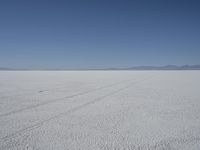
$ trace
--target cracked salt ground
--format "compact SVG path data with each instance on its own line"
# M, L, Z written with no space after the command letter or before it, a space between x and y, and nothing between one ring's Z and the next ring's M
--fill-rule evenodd
M100 87L106 87L83 95L76 96L71 99L49 103L48 99L39 101L43 98L39 96L37 102L48 101L44 105L40 105L34 108L22 110L16 113L12 113L8 115L1 116L0 121L1 132L0 133L0 149L5 150L31 149L38 150L61 150L66 149L75 150L79 149L88 150L127 150L189 150L200 150L200 117L200 102L199 104L200 92L196 89L200 84L200 80L197 78L200 74L198 71L137 71L110 71L106 72L102 71L97 72L91 71L86 72L48 72L38 73L40 77L45 79L46 84L52 85L51 80L56 77L58 84L63 80L84 82L86 87L90 90ZM35 82L27 72L23 72L24 76ZM26 104L26 107L33 105L30 98ZM59 93L61 98L71 93ZM23 104L19 104L17 109L22 109ZM6 99L1 99L4 105L10 105L5 103ZM43 85L37 85L39 90ZM76 93L76 88L73 88L73 93ZM8 74L1 72L1 76ZM16 98L16 101L21 102L21 100ZM55 93L49 93L50 97ZM14 106L12 111L17 110ZM44 77L48 75L48 80ZM0 82L4 82L1 78ZM188 84L191 86L183 86ZM83 87L82 91L86 91ZM107 86L112 84L114 86ZM59 86L64 87L64 85Z

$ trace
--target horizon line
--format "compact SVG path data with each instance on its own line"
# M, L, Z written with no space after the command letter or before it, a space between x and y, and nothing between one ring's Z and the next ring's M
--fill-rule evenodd
M200 70L200 65L196 64L197 65L189 65L185 64L187 65L159 65L161 66L155 65L144 65L129 67L116 67L98 68L34 68L16 68L4 67L0 67L0 70L3 71L69 71L74 71L78 70L82 71L86 70L90 71L91 70Z

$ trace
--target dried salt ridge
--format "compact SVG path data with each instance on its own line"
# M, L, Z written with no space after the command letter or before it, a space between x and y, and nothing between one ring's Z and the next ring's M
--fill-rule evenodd
M200 71L26 71L0 71L0 150L28 150L61 150L66 149L75 150L79 149L88 150L176 150L200 150L200 104L199 100L200 96L199 88L200 84Z

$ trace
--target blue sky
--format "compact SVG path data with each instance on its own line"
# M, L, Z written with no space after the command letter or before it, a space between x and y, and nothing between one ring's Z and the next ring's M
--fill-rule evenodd
M111 67L130 67L140 65L155 65L157 66L171 64L179 65L188 64L200 64L200 0L118 0L23 0L0 0L0 67L39 69L49 69L53 68L66 69L104 68Z

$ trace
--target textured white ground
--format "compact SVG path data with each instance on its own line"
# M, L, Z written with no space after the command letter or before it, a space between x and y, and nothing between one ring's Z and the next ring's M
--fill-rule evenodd
M0 71L0 150L84 150L200 150L200 71L56 71Z

